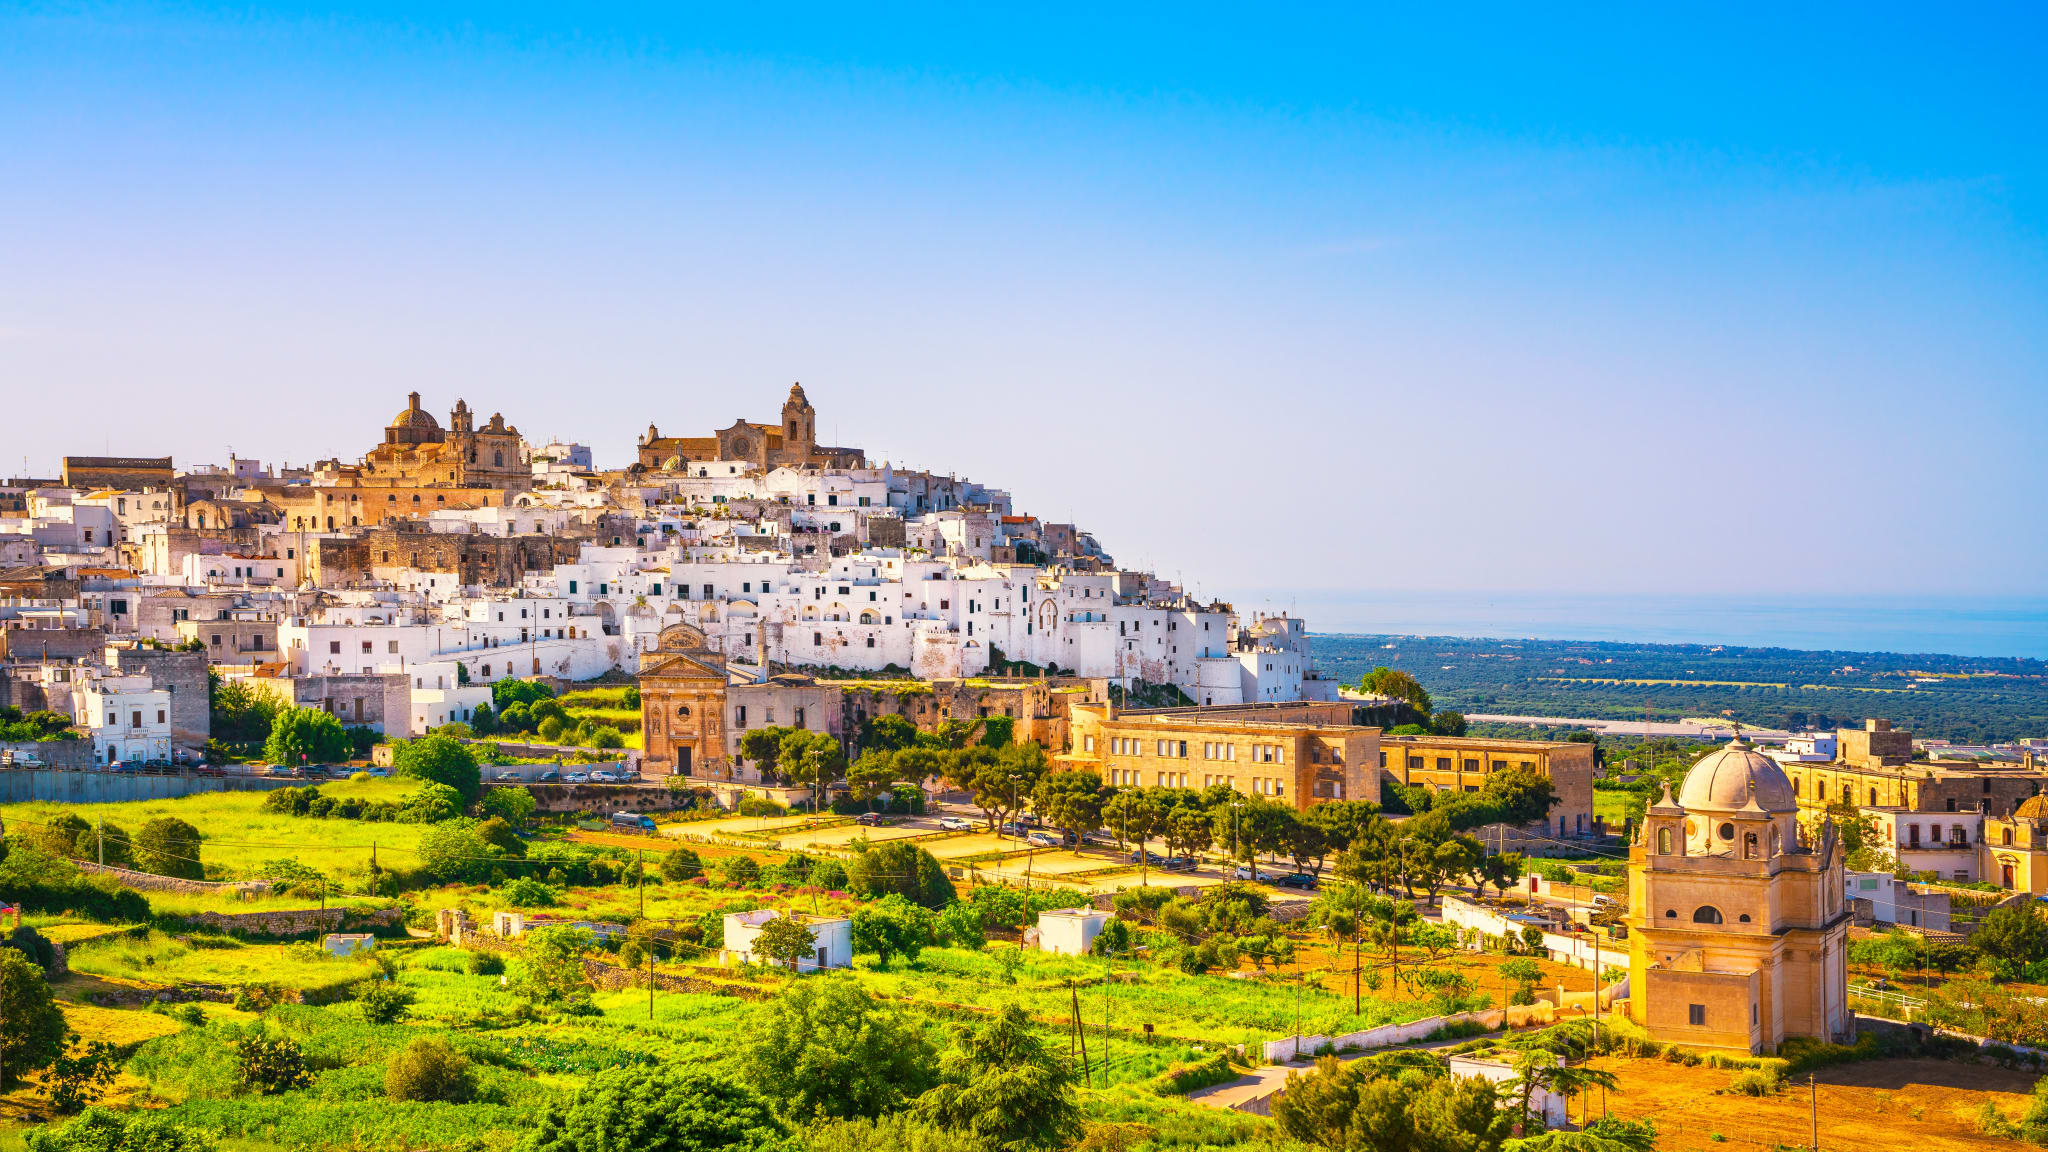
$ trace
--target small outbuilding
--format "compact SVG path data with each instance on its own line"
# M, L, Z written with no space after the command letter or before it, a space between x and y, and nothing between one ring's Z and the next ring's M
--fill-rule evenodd
M1083 906L1042 912L1039 917L1037 938L1039 950L1062 955L1088 955L1095 940L1112 916L1111 912Z
M1518 1077L1515 1069L1506 1062L1465 1055L1448 1056L1448 1068L1451 1076L1458 1078L1484 1078L1498 1087ZM1530 1099L1530 1111L1540 1116L1546 1128L1556 1128L1568 1122L1569 1114L1567 1102L1562 1095L1548 1088L1538 1087Z
M798 961L796 968L799 973L833 968L851 969L853 953L850 918L785 913L772 908L730 913L723 918L723 935L722 964L764 962L767 958L755 956L754 945L764 926L778 917L790 915L809 929L814 937L815 955L811 958Z
M373 935L365 933L329 933L324 935L321 941L321 947L328 955L336 957L346 957L361 951L375 950L376 939Z

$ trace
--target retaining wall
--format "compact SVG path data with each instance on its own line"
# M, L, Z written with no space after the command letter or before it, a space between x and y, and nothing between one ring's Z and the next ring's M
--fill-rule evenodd
M16 769L0 770L0 802L116 803L171 799L206 792L274 789L302 781L249 775L148 774L50 768L27 770ZM40 749L49 745L31 745ZM90 743L85 744L89 756Z
M74 864L82 871L102 874L125 886L139 890L208 895L226 892L235 894L267 892L271 885L267 881L212 882L164 876L77 859Z
M321 909L276 910L245 913L226 913L206 912L185 918L185 923L234 934L260 936L287 937L339 931L345 928L368 929L403 929L404 910L396 908L364 909L338 906Z

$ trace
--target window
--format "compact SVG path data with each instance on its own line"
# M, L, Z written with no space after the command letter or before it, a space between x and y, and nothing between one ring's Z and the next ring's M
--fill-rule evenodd
M735 707L735 728L743 729L747 727L747 708L744 704Z
M1672 829L1668 827L1658 828L1656 841L1658 855L1668 855L1672 853L1673 841Z
M339 654L341 647L339 640L335 641L330 641L330 654Z
M1722 915L1717 908L1710 906L1702 906L1695 910L1692 918L1695 923L1717 925L1723 923Z
M691 714L690 706L686 705L679 705L676 710L676 715L680 718L688 718ZM741 711L743 715L744 710L742 707Z
M1702 1004L1690 1004L1688 1008L1689 1024L1696 1027L1704 1026L1706 1022L1706 1007Z

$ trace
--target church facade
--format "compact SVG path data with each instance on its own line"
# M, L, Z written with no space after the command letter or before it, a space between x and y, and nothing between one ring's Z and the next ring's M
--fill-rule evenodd
M866 467L865 455L858 449L821 446L817 443L816 413L799 384L793 384L777 425L740 420L705 437L664 437L652 423L637 444L637 461L644 470L677 472L714 461L744 463L762 471L785 467L806 467L848 469Z
M1801 828L1791 782L1778 764L1739 740L1695 763L1674 800L1669 788L1648 810L1630 859L1630 1016L1660 1042L1749 1053L1770 1052L1791 1036L1845 1042L1851 1038L1852 1019L1847 1006L1846 948L1850 917L1843 849L1831 820L1823 819L1811 835Z
M643 657L638 681L641 697L643 752L641 774L650 777L683 776L712 781L731 781L734 767L726 754L724 724L728 675L724 656L710 649L703 632L690 625L678 623L662 629L656 650Z

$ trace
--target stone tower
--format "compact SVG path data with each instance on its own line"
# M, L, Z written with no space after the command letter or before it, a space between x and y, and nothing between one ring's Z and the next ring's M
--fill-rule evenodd
M815 411L807 399L800 383L794 383L782 410L782 428L785 451L793 453L806 453L816 444Z

